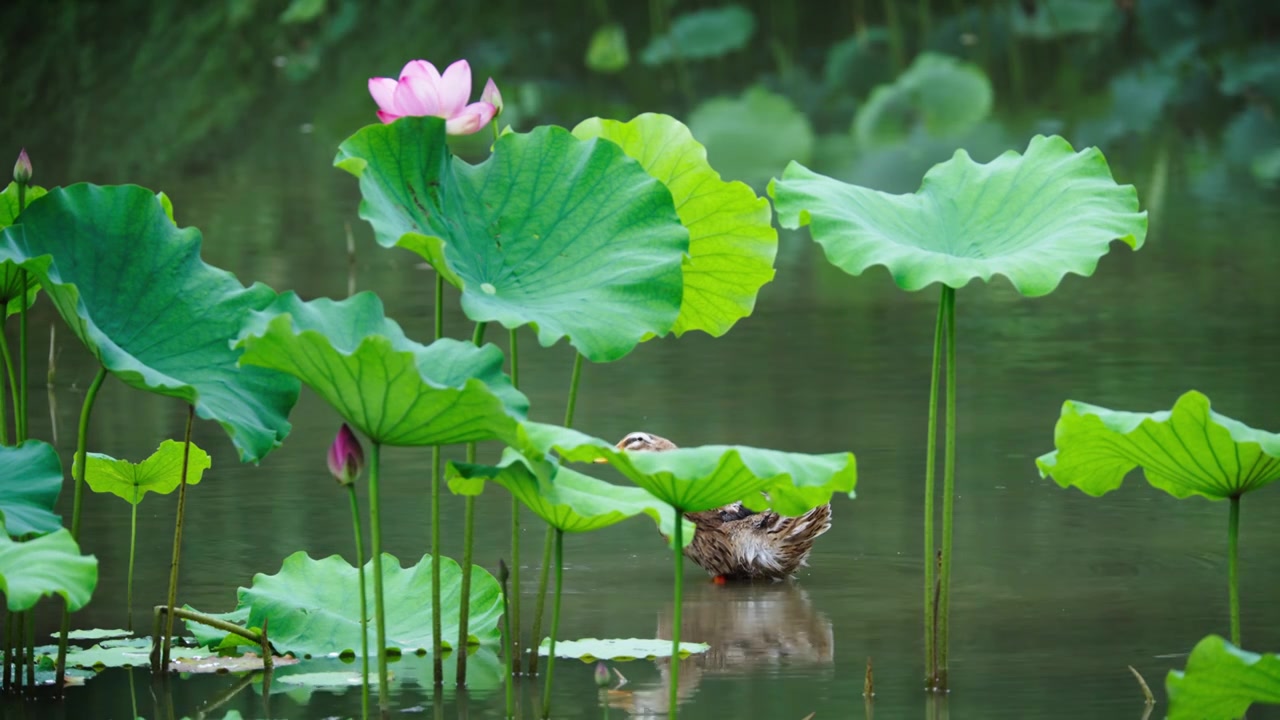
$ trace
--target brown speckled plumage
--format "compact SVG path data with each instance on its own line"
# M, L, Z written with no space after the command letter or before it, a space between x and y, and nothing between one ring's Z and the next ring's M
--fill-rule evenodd
M728 580L778 580L791 576L798 568L807 564L807 558L817 537L826 532L831 526L831 508L828 503L795 517L782 516L772 511L754 512L737 502L717 509L684 514L697 527L693 538L683 553L713 576L720 576ZM666 439L646 432L632 432L622 439L616 447L630 451L668 451L677 449L677 445Z

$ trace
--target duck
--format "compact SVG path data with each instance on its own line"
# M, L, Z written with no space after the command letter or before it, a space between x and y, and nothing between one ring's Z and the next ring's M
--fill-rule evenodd
M783 516L771 510L756 512L738 502L711 510L685 513L685 517L694 524L696 529L692 540L684 549L684 555L710 574L716 584L738 581L779 581L791 578L799 568L808 565L807 560L816 539L830 529L832 514L830 503L814 508L799 516ZM620 450L639 452L663 452L679 449L671 440L648 432L638 431L629 433L615 445Z

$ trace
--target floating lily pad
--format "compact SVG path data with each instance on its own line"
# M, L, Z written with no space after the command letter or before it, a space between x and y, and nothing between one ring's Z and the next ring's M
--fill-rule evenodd
M97 671L70 667L65 670L64 686L83 686L87 680L97 677ZM55 669L36 669L35 676L35 683L39 686L52 686L57 680L57 674Z
M11 537L50 533L62 528L60 517L53 512L63 483L62 466L55 450L49 443L37 440L28 440L18 446L0 446L0 520Z
M260 283L246 289L230 273L205 264L200 258L201 237L197 230L176 228L156 194L137 186L102 187L80 184L54 190L25 210L20 223L0 232L0 261L15 261L36 276L65 321L100 363L129 386L191 402L201 418L219 421L246 461L258 461L281 442L291 426L286 418L298 396L297 380L262 368L239 368L236 364L240 352L228 346L248 312L268 306L276 293Z
M344 689L352 687L360 687L363 682L362 672L342 671L330 671L328 672L314 672L286 675L275 678L276 681L287 685L294 685L322 689ZM370 682L375 685L380 681L376 672L375 672L370 674ZM389 679L393 678L393 674L389 673Z
M68 634L68 639L73 640L101 640L130 637L134 635L133 631L122 629L84 629L80 630L71 630ZM60 638L62 633L56 632L51 634L53 638Z
M443 339L425 346L408 339L399 325L384 316L382 302L375 293L363 292L339 302L323 298L304 303L291 291L264 310L249 317L237 343L246 350L240 362L272 368L297 377L328 401L347 421L380 444L412 446L437 445L512 437L518 420L527 412L528 401L502 372L504 356L494 344L476 348L472 343Z
M759 289L774 277L773 263L777 252L777 235L772 226L770 204L741 182L725 182L706 160L706 151L683 124L668 115L645 113L626 123L592 117L573 129L574 135L583 139L602 137L616 143L669 189L680 220L690 232L689 254L682 263L684 291L680 312L672 331L678 336L695 329L719 337L752 312Z
M0 302L6 306L6 317L20 312L21 306L19 298L22 294L22 279L20 270L17 264L11 261L0 263ZM12 224L19 214L18 186L11 181L4 191L0 193L0 231ZM26 277L27 288L26 301L29 308L34 302L40 287L38 279L29 272ZM38 186L27 186L26 191L26 201L27 205L46 194L46 190Z
M67 655L67 666L93 669L127 667L145 667L150 665L150 639L144 645L117 645L105 648L101 643L88 648L71 648ZM212 652L203 649L180 646L172 646L170 652L171 660L191 660L212 657Z
M689 117L689 127L694 137L706 147L708 159L724 178L741 181L761 189L780 168L790 161L808 163L813 154L814 134L808 118L786 97L772 92L761 86L753 86L736 98L714 98L695 108Z
M338 555L316 560L299 551L287 557L276 575L256 574L251 587L239 589L237 612L216 617L260 627L269 616L270 642L279 651L312 656L360 651L359 577L357 569ZM431 648L431 557L426 555L415 567L403 568L394 556L382 554L384 596L388 599L386 618L387 646L407 653ZM474 642L494 645L499 639L498 625L503 607L498 581L480 566L472 566L469 631ZM448 557L441 560L442 634L451 641L457 639L461 567ZM364 568L368 595L372 596L372 560ZM370 647L376 647L373 624L369 622ZM210 637L203 630L196 637Z
M1036 136L1024 155L1009 151L987 164L977 164L962 149L950 160L931 168L916 194L894 195L848 184L817 174L794 161L770 187L781 224L789 229L809 225L813 239L823 247L829 261L854 276L875 265L884 265L901 288L915 291L937 281L959 289L976 277L985 281L997 274L1005 275L1019 292L1030 297L1047 294L1056 288L1067 272L1090 276L1114 239L1140 249L1147 230L1146 212L1139 212L1135 188L1116 184L1100 151L1092 148L1076 153L1063 138Z
M440 118L407 117L390 124L368 125L342 144L335 164L360 178L361 216L372 224L379 244L405 247L424 257L447 281L461 289L463 310L473 321L498 322L509 328L532 324L542 345L549 346L565 336L583 356L598 363L626 356L646 335L665 335L675 322L681 302L681 260L688 247L688 233L680 223L667 190L611 142L579 140L562 128L546 126L526 134L506 133L494 143L493 155L475 167L451 156L444 143L444 123Z
M1222 499L1256 490L1280 478L1280 435L1254 429L1212 411L1208 397L1194 390L1181 395L1171 411L1144 413L1117 411L1068 400L1055 429L1056 450L1036 460L1043 476L1051 476L1061 487L1075 487L1094 497L1119 488L1126 474L1141 466L1149 484L1179 498L1198 495L1212 499Z
M168 494L180 486L184 452L184 442L166 439L151 456L139 463L116 459L102 453L87 453L86 458L87 470L85 480L94 492L115 494L133 505L140 503L146 493ZM211 459L205 451L191 443L187 469L187 485L194 485L199 483L205 470L211 466Z
M262 656L251 652L246 652L240 655L215 655L199 657L171 659L170 668L172 672L201 674L250 672L265 670L265 664ZM273 657L273 667L292 665L300 662L296 657L286 656L282 657Z
M529 422L522 426L521 450L529 457L539 460L554 450L566 461L587 462L605 459L629 479L659 499L688 513L709 510L739 501L753 510L771 509L782 515L795 516L828 502L834 493L844 493L853 498L856 481L856 463L852 453L809 455L739 446L704 446L660 452L631 452L617 449L612 443L560 426Z
M720 57L746 46L755 32L756 18L750 10L740 5L732 4L714 8L694 11L677 16L672 22L668 32L654 38L641 54L643 64L654 66L680 60L696 60Z
M57 594L63 597L69 610L74 612L89 602L98 579L98 561L94 556L81 556L79 547L66 528L19 544L11 540L7 531L0 533L0 592L5 596L9 612L21 612L31 609L44 596Z
M609 660L622 661L644 659L666 658L671 656L673 648L672 639L602 639L588 638L579 640L557 640L556 645L556 656L566 658L577 658L587 662L599 660ZM684 658L690 655L707 651L711 647L705 643L680 642L680 657ZM545 638L539 647L539 655L546 657L549 653L549 638Z
M671 507L642 488L615 485L551 463L540 469L549 475L548 482L541 482L531 462L514 450L507 449L498 467L450 462L448 469L450 490L465 495L480 495L485 480L497 482L550 525L565 532L588 532L604 528L640 514L646 514L656 523L664 536L672 537L675 514ZM685 544L692 539L694 525L683 519Z
M1280 704L1280 655L1252 653L1236 647L1218 635L1210 635L1201 640L1193 650L1183 671L1170 671L1166 679L1166 689L1169 701L1168 720L1233 720L1244 716L1253 703Z
M948 56L928 52L918 55L910 67L892 83L874 88L866 103L859 108L852 131L863 146L874 146L902 142L918 122L932 136L955 136L964 133L990 115L994 95L991 82L981 67Z

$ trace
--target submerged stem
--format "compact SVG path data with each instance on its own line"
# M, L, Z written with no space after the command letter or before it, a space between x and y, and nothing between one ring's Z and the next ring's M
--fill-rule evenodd
M431 576L432 624L433 683L438 686L443 684L441 600L440 543L441 456L440 447L436 444L432 449L431 508L430 512L432 569Z
M185 506L188 483L187 478L192 429L194 417L194 405L189 403L184 438L184 447L177 505L175 531L168 592L168 608L160 668L153 668L153 672L167 672L169 664L170 650L172 641L174 620L174 610L176 602Z
M1240 508L1240 494L1230 496L1230 509L1228 534L1229 552L1228 560L1229 564L1230 631L1232 644L1241 647L1241 629L1238 566L1238 543Z
M541 642L542 619L544 614L546 591L552 555L555 529L548 525L546 530L535 606L531 638L532 650L530 654L528 674L536 675L538 671L539 650Z
M388 697L388 674L386 644L386 633L383 590L379 504L380 442L371 442L369 493L371 536L371 548L374 579L374 608L378 656L379 688L379 709L385 714L389 706Z
M78 428L77 445L73 469L74 494L71 531L73 539L79 542L80 519L82 505L85 470L88 426L93 406L99 390L107 375L106 367L100 367L88 389L83 403ZM69 629L69 612L64 600L55 681L56 687L63 687L65 679L65 666Z
M555 587L552 612L552 620L549 644L549 651L547 663L542 716L544 720L550 716L552 698L551 694L555 659L555 646L559 628L561 602L563 579L563 530L555 529L554 551L555 555Z
M938 631L938 689L945 692L948 688L949 614L950 581L952 564L953 518L955 487L956 383L956 362L955 289L944 285L946 316L946 405L945 428L942 537L942 562L939 581L940 589Z
M673 535L674 563L674 600L672 634L672 646L668 717L673 719L677 717L682 610L683 566L683 523L684 513L676 507Z
M354 483L347 486L352 514L359 583L360 583L359 594L360 604L362 656L362 718L368 718L370 709L368 641L368 617L363 542L357 496Z
M935 688L937 679L935 571L934 504L937 455L937 416L942 357L942 345L948 288L944 285L941 295L935 330L928 413L928 430L926 446L927 464L925 474L924 505L924 618L926 665L926 689Z

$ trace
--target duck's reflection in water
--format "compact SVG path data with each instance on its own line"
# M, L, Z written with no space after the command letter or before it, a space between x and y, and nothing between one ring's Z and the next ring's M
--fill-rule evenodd
M711 648L705 652L692 655L681 661L678 694L681 705L692 698L704 676L730 676L776 671L788 668L810 668L834 665L833 629L829 618L815 610L804 590L790 581L767 585L705 585L692 588L684 602L681 641L707 643ZM607 692L609 707L626 710L635 717L665 716L669 709L670 657L654 661L660 673L660 681L648 686L619 688ZM672 608L668 607L658 617L657 638L672 638Z

